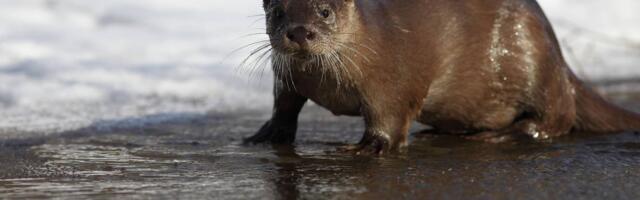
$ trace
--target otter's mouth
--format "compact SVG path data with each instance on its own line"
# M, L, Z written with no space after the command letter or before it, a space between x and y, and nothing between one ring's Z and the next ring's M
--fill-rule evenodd
M274 50L281 54L288 55L288 56L297 60L310 60L315 57L320 56L326 47L320 44L319 39L313 40L315 41L296 42L289 40L272 40L271 45Z
M315 57L319 56L319 54L314 53L308 50L300 49L295 50L287 49L285 50L275 50L278 52L283 55L286 55L294 59L303 61L307 60L311 60Z
M300 60L309 60L313 58L314 56L315 55L311 53L306 51L301 51L303 52L296 52L290 55L293 57Z

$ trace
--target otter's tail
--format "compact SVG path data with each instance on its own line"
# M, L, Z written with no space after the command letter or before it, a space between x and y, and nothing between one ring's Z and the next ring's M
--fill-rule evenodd
M577 119L575 129L579 131L596 132L612 132L635 131L640 131L640 115L636 113L623 109L608 102L594 91L590 88L586 86L572 74L570 79L575 89L576 93L575 99L576 103Z

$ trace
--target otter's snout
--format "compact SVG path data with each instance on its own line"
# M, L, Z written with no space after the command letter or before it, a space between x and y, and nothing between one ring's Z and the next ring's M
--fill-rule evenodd
M301 47L307 47L311 41L312 43L316 38L316 33L303 26L298 26L291 29L286 32L286 38L291 41L298 44Z

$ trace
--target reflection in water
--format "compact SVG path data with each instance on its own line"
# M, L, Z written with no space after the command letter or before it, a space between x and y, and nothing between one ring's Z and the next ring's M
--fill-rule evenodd
M287 145L273 145L274 154L278 157L272 162L276 167L276 173L271 176L272 183L275 187L274 191L278 199L307 199L318 198L322 196L327 196L340 197L341 192L345 197L352 193L361 193L367 191L359 186L361 182L362 174L370 163L373 158L361 157L334 153L329 151L321 154L309 154L301 150L302 155L298 154L295 146ZM332 145L329 149L334 148Z
M295 147L290 145L274 145L275 155L278 156L278 160L274 163L277 168L277 174L274 176L272 181L276 191L278 199L298 199L300 195L299 185L301 185L301 176L297 166L303 162L301 157L295 152Z

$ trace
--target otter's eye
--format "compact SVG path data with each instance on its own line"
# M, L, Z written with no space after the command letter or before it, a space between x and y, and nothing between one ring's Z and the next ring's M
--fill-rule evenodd
M321 16L325 18L329 18L331 15L331 11L327 9L323 9L320 13Z

